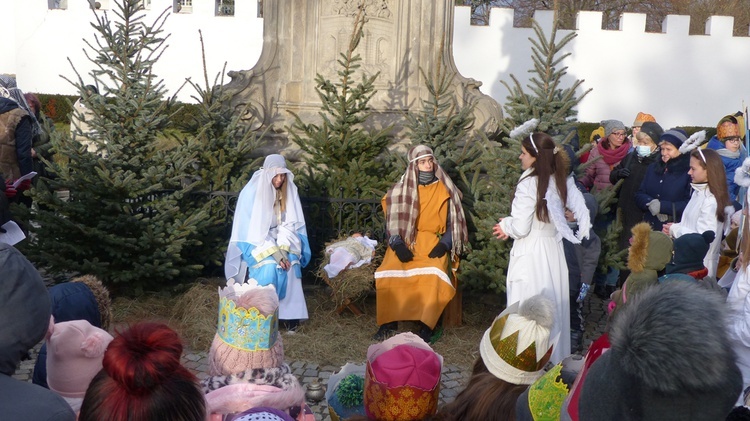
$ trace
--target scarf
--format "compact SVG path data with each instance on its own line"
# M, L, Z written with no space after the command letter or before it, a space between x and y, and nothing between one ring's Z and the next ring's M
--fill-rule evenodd
M427 146L419 145L410 149L407 155L409 162L406 170L400 181L393 186L386 194L386 228L391 235L400 235L407 245L411 246L415 240L416 223L420 207L418 193L418 172L417 159L433 155L433 150ZM461 203L462 194L436 161L434 167L434 176L445 185L450 195L449 204L449 210L451 226L446 228L451 230L452 242L451 256L452 260L468 249L468 233L465 216Z
M604 147L603 142L598 143L597 146L598 151L602 157L603 161L611 167L616 165L628 154L630 147L629 141L625 141L621 146L615 149L608 149Z

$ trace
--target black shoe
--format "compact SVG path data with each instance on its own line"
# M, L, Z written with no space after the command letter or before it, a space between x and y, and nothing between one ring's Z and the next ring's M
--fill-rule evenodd
M378 341L382 341L396 334L398 327L398 322L392 322L381 325L376 333L373 337L373 339Z
M427 343L429 344L431 343L433 334L433 330L431 329L427 326L423 324L418 333L418 336L422 339Z

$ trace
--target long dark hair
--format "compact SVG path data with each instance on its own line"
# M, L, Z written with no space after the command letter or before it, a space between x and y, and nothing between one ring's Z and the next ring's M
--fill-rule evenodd
M703 168L707 170L708 186L709 191L714 195L717 203L716 216L719 222L723 222L726 220L725 209L730 203L726 178L726 174L722 159L716 151L709 149L694 149L691 154L691 158L695 158Z
M516 403L520 395L527 389L529 385L516 385L500 379L489 373L480 373L472 375L465 389L459 393L455 400L439 409L436 415L429 419L435 421L439 420L444 421L476 420L491 421L514 421L516 417Z
M567 202L567 188L566 179L568 172L568 158L563 148L555 143L551 136L545 133L539 132L535 132L522 140L521 144L531 156L535 157L536 161L531 166L532 169L531 176L537 176L538 182L537 188L536 213L537 219L543 222L550 222L545 196L548 188L550 178L553 178L563 204Z

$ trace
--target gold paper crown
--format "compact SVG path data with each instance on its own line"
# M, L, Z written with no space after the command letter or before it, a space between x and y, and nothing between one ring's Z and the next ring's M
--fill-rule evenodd
M502 334L508 319L511 314L507 314L495 321L491 328L490 333L490 340L498 356L505 362L514 368L522 371L531 372L542 370L550 358L554 347L550 345L548 350L541 357L537 352L535 340L530 345L520 352L518 352L519 338L519 331L514 332L502 340Z

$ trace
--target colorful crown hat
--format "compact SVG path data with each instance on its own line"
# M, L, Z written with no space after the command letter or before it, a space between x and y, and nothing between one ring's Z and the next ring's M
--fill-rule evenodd
M278 297L272 285L262 287L252 282L241 284L233 284L219 290L219 306L217 331L209 353L209 375L227 375L239 373L249 369L279 367L283 362L283 344L278 332Z
M366 365L364 400L365 410L368 418L386 421L401 421L420 420L436 412L439 398L440 380L443 358L432 350L428 344L412 333L402 333L383 342L369 347Z
M351 376L355 376L362 379L358 381L364 382L366 367L364 364L348 363L342 367L340 371L332 375L329 379L325 397L328 404L328 410L332 421L337 421L349 418L356 415L365 415L364 406L364 385L361 384L362 390L352 386ZM349 389L344 392L349 395L344 399L338 395L342 394L340 388L344 383L349 383L343 386Z
M516 303L507 308L495 319L492 326L486 330L480 344L480 354L485 365L492 374L501 379L513 384L531 384L544 374L543 368L550 359L553 347L550 335L551 328L554 322L554 304L547 298L537 295L528 299L521 304Z
M741 137L740 128L739 122L735 116L731 115L727 115L721 119L717 125L717 138L720 140L737 137Z

